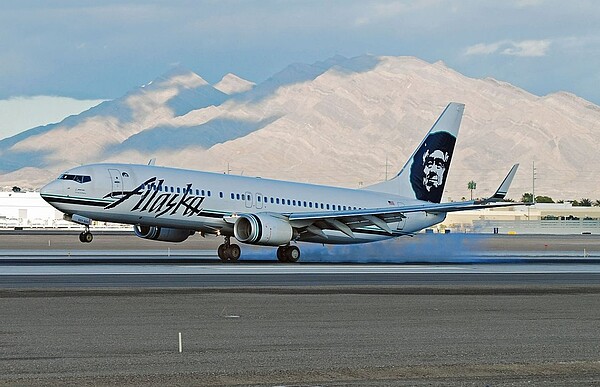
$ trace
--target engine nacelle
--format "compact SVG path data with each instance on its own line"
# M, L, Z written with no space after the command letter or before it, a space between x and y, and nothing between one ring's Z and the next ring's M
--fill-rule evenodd
M135 224L134 229L135 235L141 238L161 241L176 242L181 242L186 240L189 236L194 234L194 231L183 229L168 228L152 226L136 225Z
M243 243L259 245L278 246L289 243L293 237L293 228L286 220L267 214L262 214L244 214L239 216L234 225L234 235L237 240Z

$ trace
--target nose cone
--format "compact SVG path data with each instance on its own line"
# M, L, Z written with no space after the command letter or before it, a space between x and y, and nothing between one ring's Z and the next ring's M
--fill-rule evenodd
M52 196L60 193L60 182L56 180L54 180L46 185L40 189L40 196L49 203L49 200Z

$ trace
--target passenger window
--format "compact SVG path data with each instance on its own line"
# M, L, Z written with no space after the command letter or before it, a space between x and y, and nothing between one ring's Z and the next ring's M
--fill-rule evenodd
M211 196L211 192L209 189L207 192L207 196L210 197Z
M330 209L330 205L328 204L326 204L326 209L329 210Z
M242 200L246 200L245 194L242 194L241 197Z
M309 204L309 208L312 208L312 202L307 203Z
M181 191L180 187L177 187L176 191L178 194L182 192Z
M197 188L195 191L196 196L199 196L200 194L199 190Z
M271 204L275 203L274 202L274 200L272 196L270 199Z
M201 195L204 196L205 196L205 190L201 190Z
M276 204L279 204L279 198L276 198Z
M234 193L230 193L232 194L230 196L233 201L235 198Z
M304 208L305 207L307 207L307 203L305 200L303 203Z
M219 192L220 199L221 198L225 197L224 196L223 192Z
M236 194L237 201L238 200L240 200L240 194Z

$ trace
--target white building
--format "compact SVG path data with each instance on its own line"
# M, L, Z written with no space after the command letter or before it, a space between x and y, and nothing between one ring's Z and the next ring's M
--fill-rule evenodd
M57 210L41 198L39 192L8 192L0 191L0 229L5 228L79 228L83 227L63 219L63 213ZM123 225L113 224L109 224L102 222L95 222L93 226L100 227L123 228ZM126 226L129 230L132 226Z
M62 220L62 214L43 200L38 192L0 192L0 228L29 227L56 227L55 220Z
M525 234L580 234L585 233L600 234L600 207L591 207L573 206L569 203L540 203L530 206L523 206L451 213L440 227L459 232L491 233L495 231L502 234L510 233Z

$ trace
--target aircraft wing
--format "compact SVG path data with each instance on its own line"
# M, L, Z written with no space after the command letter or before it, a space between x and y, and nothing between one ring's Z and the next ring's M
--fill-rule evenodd
M502 202L517 171L518 163L512 168L494 195L488 199L482 200L474 200L461 202L435 203L425 202L403 206L369 209L338 211L325 211L290 213L285 215L294 227L306 227L308 232L319 235L324 235L321 230L326 229L336 229L353 238L352 229L374 225L388 234L393 235L400 233L390 229L388 224L402 220L407 213L420 212L426 212L435 214L489 208L523 205L526 203Z

